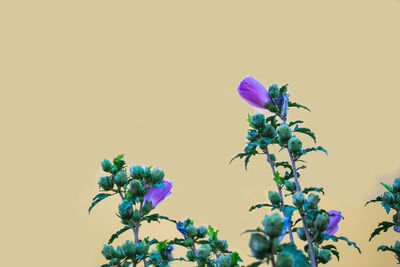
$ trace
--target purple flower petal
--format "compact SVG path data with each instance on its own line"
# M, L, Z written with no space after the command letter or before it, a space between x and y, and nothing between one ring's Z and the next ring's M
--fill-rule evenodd
M144 201L148 201L152 202L152 208L154 208L162 201L168 196L171 194L172 183L173 182L165 179L162 182L165 188L153 186L152 188L147 191L144 197Z
M246 102L252 106L259 108L265 109L265 104L268 102L272 102L272 101L265 86L251 76L246 76L241 82L237 90L240 95Z
M327 212L331 215L335 215L336 216L331 216L329 217L330 221L327 229L325 232L326 234L333 235L337 232L339 228L338 225L341 219L340 214L341 216L341 212L339 211L334 210L330 210Z

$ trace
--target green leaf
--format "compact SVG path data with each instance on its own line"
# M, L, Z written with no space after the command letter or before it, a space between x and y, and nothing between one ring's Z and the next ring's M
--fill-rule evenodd
M317 146L319 147L315 147L307 148L302 150L301 154L304 155L312 151L321 151L328 155L328 154L327 150L322 147L323 146Z
M274 207L273 205L265 203L261 204L257 204L250 207L249 212L253 210L267 206L270 207Z
M287 205L285 205L284 210L284 215L289 218L292 219L293 213L296 209L297 211L297 208L293 206Z
M93 201L88 211L90 215L91 210L95 207L94 206L104 199L110 196L114 195L116 194L101 193L97 195L93 198Z
M262 261L259 261L252 263L246 267L256 267L262 264L264 262Z
M288 103L288 107L292 107L301 108L305 109L311 112L311 110L305 106L298 104L299 103L289 101Z
M378 247L377 250L378 251L391 251L395 253L397 252L391 247L385 246L386 245L382 245Z
M370 203L379 202L383 201L382 200L381 196L378 196L376 199L372 200L366 202L365 206Z
M218 235L219 230L214 230L214 228L210 225L208 225L208 235L210 238L212 240L217 238L217 233Z
M281 94L287 93L288 84L283 85L280 89L279 92Z
M295 121L289 122L288 125L290 127L296 124L303 123L305 122L301 120L297 120Z
M277 119L276 118L277 116L275 115L273 115L266 118L266 123L269 123L270 121L271 127L272 125L275 129L277 127L278 123Z
M303 251L297 249L296 245L293 243L287 243L282 245L282 251L281 253L292 255L293 259L294 259L294 263L293 267L309 267L310 265L308 263L307 257L304 255Z
M356 244L355 242L350 241L345 237L342 236L338 237L333 235L325 234L327 233L322 233L322 237L326 240L330 240L329 239L335 242L338 242L338 240L342 240L346 242L349 246L352 246L357 249L360 254L361 254L361 250L359 248Z
M265 235L265 233L262 229L258 227L257 229L250 229L246 230L240 234L242 235L246 233L260 233Z
M319 187L309 187L305 188L301 191L305 194L308 194L310 192L321 192L322 194L326 194L324 193L324 189L321 187L317 188Z
M119 230L111 236L108 242L108 244L110 244L123 233L132 228L130 227L132 226L125 226L125 227Z
M277 184L277 185L281 186L284 182L282 178L281 178L279 173L277 170L274 174L274 178L273 179Z
M377 235L379 235L382 231L386 232L389 229L395 225L395 223L386 221L382 221L384 222L379 223L377 228L375 229L374 230L369 239L370 242L371 240L371 239Z
M118 170L121 170L125 165L124 155L122 154L120 155L119 155L113 159L113 162L115 166L116 166Z
M153 221L155 221L159 223L160 223L159 220L159 216L160 218L159 214L155 213L157 214L153 214L146 216L144 216L141 221L147 221L149 223Z
M390 213L391 205L384 201L382 201L381 204L384 208L388 215Z
M392 187L382 182L379 183L384 186L389 192L392 192L393 191Z
M252 122L252 117L249 113L248 116L247 120L249 124L252 128L256 129L256 128Z
M314 141L315 143L316 141L316 137L314 133L308 128L300 127L297 126L299 125L296 125L293 131L295 132L299 132L307 135L311 137Z
M291 170L289 171L292 171L293 170L291 165L290 163L286 161L281 161L283 162L276 162L275 165L277 167L283 167Z
M238 253L236 252L232 252L231 255L231 265L236 266L238 263L238 261L242 261Z

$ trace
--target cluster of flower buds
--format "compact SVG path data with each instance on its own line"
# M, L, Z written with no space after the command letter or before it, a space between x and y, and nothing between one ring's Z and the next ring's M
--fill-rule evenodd
M136 247L133 242L128 240L121 246L117 246L116 250L112 245L104 245L101 252L105 258L105 259L109 260L108 266L118 266L127 267L131 265L130 261L135 262L146 257L149 249L149 244L145 241L140 242Z
M388 215L392 209L395 213L392 217L392 221L383 221L379 223L378 227L374 230L369 239L370 240L381 233L382 231L386 232L393 227L394 232L400 233L400 176L394 180L392 185L381 183L386 190L382 195L373 200L367 202L366 204L377 202L381 204L384 208ZM394 253L396 258L400 265L400 241L396 241L393 246L388 246L382 245L378 247L378 251L390 251Z

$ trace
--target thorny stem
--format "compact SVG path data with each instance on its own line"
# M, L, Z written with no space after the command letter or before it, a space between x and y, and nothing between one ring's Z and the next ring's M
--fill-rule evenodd
M269 163L273 174L274 176L276 172L275 167L275 166L270 156L269 150L268 149L268 145L265 150L265 152L267 156L267 160ZM283 214L286 216L284 210L284 199L283 195L282 190L279 184L277 182L277 187L281 200L281 206ZM294 242L293 235L291 227L289 227L289 234L290 240L293 244Z
M307 225L304 215L300 212L300 214L307 239L309 252L312 266L315 267L317 266L314 253L312 240ZM300 192L301 188L298 179L298 175L296 166L295 161L293 155L290 151L291 150L287 149L288 151L291 162L294 177L296 186L296 192Z

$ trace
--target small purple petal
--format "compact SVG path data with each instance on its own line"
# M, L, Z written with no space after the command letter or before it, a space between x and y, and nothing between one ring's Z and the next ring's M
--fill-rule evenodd
M288 232L289 228L291 224L291 222L290 218L289 218L285 216L284 219L284 227L282 232L280 236L279 237L279 242L283 242L282 241L284 237Z
M173 182L165 179L162 182L165 188L153 186L152 188L147 191L144 197L144 201L148 201L152 202L152 208L154 208L162 201L168 196L171 194L172 183Z
M272 102L272 101L265 86L251 76L246 76L241 82L237 90L240 95L246 102L252 106L259 108L265 109L265 104L268 102Z
M334 210L330 210L328 211L329 215L335 215L329 217L330 221L327 229L325 232L326 234L333 235L337 232L339 228L338 225L341 219L340 214L341 216L341 212L339 211Z

